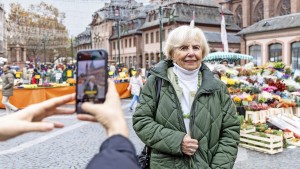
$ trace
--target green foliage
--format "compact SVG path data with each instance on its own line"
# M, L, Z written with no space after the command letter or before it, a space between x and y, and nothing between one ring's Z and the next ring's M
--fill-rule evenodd
M241 126L244 122L244 116L240 115L238 116L240 123Z
M270 127L266 124L257 124L256 127L256 131L261 132L263 132L269 128Z
M275 62L273 66L275 68L281 69L285 67L285 64L281 62Z
M290 75L292 73L291 68L286 68L285 70L285 74L289 74Z

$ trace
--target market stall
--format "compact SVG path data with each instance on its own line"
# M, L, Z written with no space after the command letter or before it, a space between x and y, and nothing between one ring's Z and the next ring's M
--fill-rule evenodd
M47 88L48 87L40 88L18 88L14 89L14 94L11 98L10 96L10 103L11 103L18 108L24 108L28 106L29 105L42 102L43 101L56 97L68 94L74 93L75 91L75 86L65 86L67 87L63 87ZM0 108L5 108L5 107L1 102L0 104ZM2 99L2 91L0 91L0 96ZM72 102L70 103L75 103L73 102Z
M11 103L18 108L24 108L32 104L39 103L46 100L56 97L61 96L68 94L75 93L76 91L76 87L74 86L60 86L58 87L48 87L28 88L15 88L14 90L14 94L10 99L10 103ZM122 83L117 83L115 84L118 92L120 96L120 98L127 98L131 96L130 91L126 90L129 84L128 82L124 82ZM0 108L5 108L5 107L1 102L0 104ZM0 89L0 98L2 98L2 92ZM76 102L71 102L69 103L73 104Z
M296 74L292 75L292 68L280 62L276 62L274 63L269 63L259 67L255 67L253 63L245 64L247 65L228 68L221 79L227 86L232 99L236 106L239 115L241 127L240 142L240 146L253 150L271 154L281 153L288 144L296 145L300 145L300 120L299 116L300 100L300 76Z

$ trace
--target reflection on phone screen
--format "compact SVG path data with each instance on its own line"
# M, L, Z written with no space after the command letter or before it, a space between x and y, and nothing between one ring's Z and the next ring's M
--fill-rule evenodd
M107 77L106 68L107 67L106 62L107 61L106 57L99 55L102 54L95 51L80 51L78 54L77 59L78 57L77 64L77 86L76 103L77 113L85 113L81 108L81 104L84 102L102 103L105 100L106 90Z

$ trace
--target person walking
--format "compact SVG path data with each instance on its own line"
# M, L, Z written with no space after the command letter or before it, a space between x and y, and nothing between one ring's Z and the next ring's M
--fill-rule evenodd
M131 95L132 93L133 97L130 104L129 110L132 111L133 111L133 107L134 103L138 101L139 100L139 96L142 86L143 88L143 83L141 75L141 69L137 69L136 73L135 75L131 77L129 87L128 85L128 90L131 90Z
M10 70L10 66L8 65L4 65L3 68L3 73L1 77L2 79L2 104L5 105L6 111L6 113L11 113L12 111L15 112L19 110L18 108L17 108L9 102L9 97L12 96L13 96L14 80L14 75L12 71Z
M190 26L181 26L171 31L168 37L164 51L167 59L159 62L154 68L150 70L150 75L140 95L139 103L133 116L133 127L137 135L146 145L151 147L150 166L151 169L214 169L218 168L229 169L233 168L238 150L240 125L234 104L230 97L226 85L221 81L214 77L211 71L201 60L209 53L209 46L202 30L192 25ZM156 98L156 85L159 77L161 80L160 98Z

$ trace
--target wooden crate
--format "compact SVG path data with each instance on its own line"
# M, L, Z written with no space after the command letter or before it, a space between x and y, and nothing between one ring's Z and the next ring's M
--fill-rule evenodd
M269 137L268 138L257 136L247 133L240 133L240 146L253 150L262 152L270 154L273 154L278 153L283 151L283 137L269 134L265 134Z
M293 109L293 114L298 117L300 117L300 107L295 107L291 108Z
M269 116L269 111L267 110L260 110L259 113L259 122L262 123L266 123L267 119Z
M254 127L251 129L246 130L248 129L246 129L240 130L240 133L245 133L243 134L252 133L256 131L256 128Z
M286 139L286 141L289 145L300 146L300 141L293 141L294 138L289 138L291 139Z
M284 138L286 139L290 139L294 138L294 133L292 132L284 132Z
M271 116L276 116L283 113L284 112L283 108L269 108L268 111L269 111L268 115Z
M286 107L288 108L283 108L283 113L285 114L289 114L293 115L293 108L291 107Z
M248 120L250 118L252 121L252 123L259 123L260 121L259 111L246 111L245 120Z

